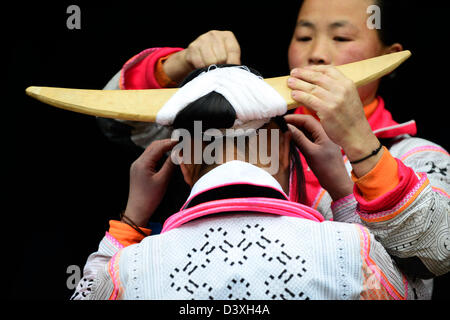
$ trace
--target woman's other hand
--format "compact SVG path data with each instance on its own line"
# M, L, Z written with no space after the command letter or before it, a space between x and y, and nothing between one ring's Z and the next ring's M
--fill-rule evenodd
M169 139L155 141L149 145L138 159L131 165L130 172L130 182L129 195L126 209L124 214L140 227L146 227L150 218L160 203L166 191L172 173L175 166L172 162L169 156L158 172L157 170L157 164L164 154L169 151L175 146L176 142Z
M330 195L334 201L338 200L352 193L353 191L353 183L346 169L339 146L334 143L330 140L319 122L310 115L300 115L294 114L285 116L289 128L292 134L292 138L305 158L310 168L318 179L321 185Z

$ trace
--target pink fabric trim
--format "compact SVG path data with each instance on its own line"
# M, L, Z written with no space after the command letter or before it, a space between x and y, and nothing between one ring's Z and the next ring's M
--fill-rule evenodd
M375 213L366 211L361 208L362 207L357 208L357 213L360 215L361 219L367 222L377 221L381 218L394 214L396 217L399 213L404 211L404 209L400 211L401 208L412 198L417 196L417 192L422 189L425 184L430 184L426 174L422 174L420 180L414 185L412 189L407 189L408 193L398 202L395 205L391 206L390 205L391 209Z
M279 192L288 200L289 198L283 191L275 188L271 186L266 185L254 184L246 182L232 182L223 184L219 185L214 186L201 191L191 196L184 204L180 210L184 210L185 206L188 205L191 200L197 196L213 189L233 185L247 185L258 186L268 188L275 190Z
M120 288L121 288L119 276L119 272L118 268L119 258L122 251L119 251L112 257L109 263L108 267L108 271L112 280L113 284L113 291L109 299L110 300L116 300L118 297Z
M400 157L400 160L403 161L414 154L422 152L430 152L428 151L435 152L439 152L444 154L448 156L450 156L448 152L444 149L436 146L430 146L423 146L411 149L406 153Z
M332 210L335 210L335 208L343 206L347 206L354 203L355 199L353 192L352 194L351 194L331 203L331 206Z
M125 247L114 237L108 232L106 232L105 236L116 248L121 249Z
M166 232L175 228L179 227L183 224L195 219L212 214L226 212L257 212L302 218L318 222L322 222L325 220L320 213L307 206L285 200L266 198L236 198L234 199L229 199L212 201L200 204L196 206L179 212L171 216L165 221L161 233Z
M446 197L450 199L450 195L442 189L437 187L433 187L432 185L433 192L434 191L441 194Z
M327 191L321 187L320 192L318 192L311 207L317 210L318 206L319 206L320 202Z
M410 134L408 135L415 136L417 133L417 128L416 124L414 120L411 120L411 121L393 126L384 128L383 129L375 130L374 133L378 138L391 138L405 134Z
M375 275L377 279L395 300L406 300L408 289L408 283L403 275L402 276L404 287L404 296L399 295L393 290L394 286L388 281L386 277L377 265L373 261L370 257L370 237L367 229L360 225L356 224L363 236L364 242L363 246L364 254L364 259L367 265Z

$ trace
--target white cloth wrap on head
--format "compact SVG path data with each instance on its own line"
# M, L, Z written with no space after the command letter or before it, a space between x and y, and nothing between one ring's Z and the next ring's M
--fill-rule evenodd
M214 91L223 95L236 111L236 120L233 128L250 128L257 129L269 121L273 117L285 114L287 110L287 103L274 88L273 88L260 77L248 71L247 67L242 66L219 68L212 69L213 65L206 71L202 73L179 89L160 110L156 117L156 122L162 125L172 125L177 113L183 109L192 102Z

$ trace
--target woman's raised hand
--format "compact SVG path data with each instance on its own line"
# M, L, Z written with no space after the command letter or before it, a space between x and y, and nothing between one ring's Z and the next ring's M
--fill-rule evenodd
M302 105L316 113L325 132L332 141L342 147L349 160L354 161L361 159L369 155L380 146L380 142L374 134L365 116L363 106L355 84L334 67L329 65L315 65L302 68L296 68L291 71L291 75L288 80L288 85L292 90L292 98ZM363 176L373 168L381 157L382 151L378 155L360 164L353 166L355 173L358 177Z
M240 46L234 34L230 31L224 31L212 30L201 35L191 43L185 50L173 54L164 62L164 70L169 78L176 82L180 82L194 69L206 67L213 64L241 64L241 55Z

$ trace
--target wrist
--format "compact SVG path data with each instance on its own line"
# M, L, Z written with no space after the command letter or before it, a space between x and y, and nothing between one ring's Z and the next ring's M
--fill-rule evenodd
M358 161L369 155L381 145L377 137L371 132L369 134L363 135L358 135L353 138L348 140L347 144L341 145L343 150L350 162Z
M353 163L351 163L354 175L359 178L364 176L377 166L384 153L384 149L381 144L379 142L379 146L363 158L361 160L353 161Z
M380 148L381 144L377 137L373 133L372 131L367 130L367 134L362 134L354 135L352 139L349 139L347 143L343 144L342 147L344 152L351 164L354 174L358 177L363 176L372 170L376 166L378 162L381 158L383 153L383 148Z
M150 218L150 216L140 213L136 210L130 209L132 208L127 207L121 218L121 222L129 223L127 222L129 218L136 226L145 228L148 224L148 222ZM123 216L126 216L128 219L124 219Z
M163 65L163 69L166 75L175 82L179 83L194 69L192 65L186 61L185 54L185 50L183 50L173 54L165 61Z
M351 177L346 176L343 180L339 180L343 182L342 183L332 188L327 189L327 191L332 199L332 201L337 201L353 193L353 189L354 185L350 178Z

